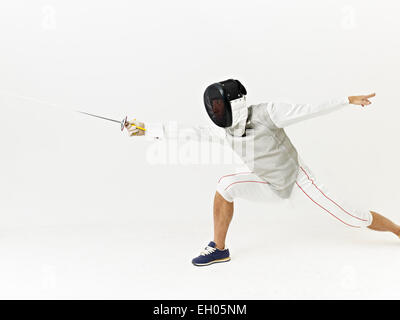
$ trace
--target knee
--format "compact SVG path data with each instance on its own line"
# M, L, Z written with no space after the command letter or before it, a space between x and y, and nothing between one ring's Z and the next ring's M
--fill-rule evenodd
M365 228L369 227L372 223L373 217L370 211L366 210L353 210L351 217L350 215L346 215L346 217L343 217L343 220L347 225L352 226L358 228Z
M219 179L216 190L225 200L229 202L233 202L234 200L234 195L232 191L232 187L231 187L234 182L231 177L223 177Z
M371 211L367 210L365 210L364 213L364 223L360 226L364 228L370 227L373 221L373 215Z

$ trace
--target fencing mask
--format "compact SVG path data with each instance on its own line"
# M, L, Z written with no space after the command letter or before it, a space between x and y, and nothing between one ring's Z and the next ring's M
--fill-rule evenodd
M244 128L248 113L245 99L247 92L244 86L237 80L230 79L222 82L215 83L207 87L204 93L204 102L207 112L211 119L217 126L225 128L233 128L240 125Z

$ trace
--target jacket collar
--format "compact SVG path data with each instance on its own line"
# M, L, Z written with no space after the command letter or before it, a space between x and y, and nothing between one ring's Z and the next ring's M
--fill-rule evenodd
M246 103L246 98L244 95L243 97L231 101L232 115L232 123L231 127L227 128L228 133L234 136L243 136L244 133L246 128L246 124L248 116L248 109Z

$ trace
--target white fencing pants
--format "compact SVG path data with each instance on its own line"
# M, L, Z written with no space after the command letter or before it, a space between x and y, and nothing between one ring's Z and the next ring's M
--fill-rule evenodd
M353 208L346 203L333 195L315 179L314 175L304 163L300 161L299 173L294 187L299 189L301 194L308 198L314 205L318 207L324 212L328 214L338 221L350 227L360 228L369 226L372 222L372 216L369 210L363 209L357 209ZM218 193L226 200L230 202L234 201L234 199L239 198L255 201L275 201L280 198L272 191L267 182L263 180L253 173L244 171L223 176L219 179L217 189Z

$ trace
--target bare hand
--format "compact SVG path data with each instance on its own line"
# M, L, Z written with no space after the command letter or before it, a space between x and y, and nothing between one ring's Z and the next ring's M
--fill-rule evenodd
M377 94L373 93L368 95L352 96L349 96L348 99L350 104L359 105L360 105L363 107L366 105L370 105L371 103L370 98L375 97L375 95Z

